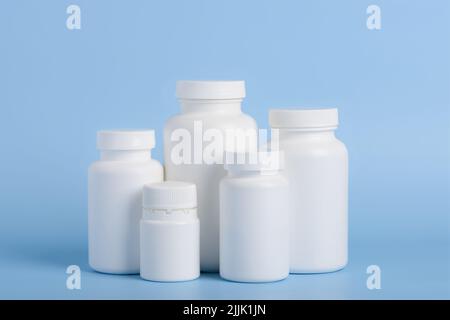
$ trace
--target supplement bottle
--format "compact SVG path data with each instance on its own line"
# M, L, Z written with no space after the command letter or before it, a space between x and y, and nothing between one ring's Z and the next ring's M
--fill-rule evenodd
M107 273L128 274L139 273L139 223L142 213L142 189L145 184L151 182L160 182L163 178L163 168L159 162L152 159L150 151L155 145L155 138L153 129L146 131L100 131L97 135L97 147L100 152L100 160L93 163L89 168L88 181L88 223L89 245L89 263L92 268L98 271Z
M272 162L270 166L258 159L258 163L226 164L228 175L222 179L220 186L220 276L227 280L243 282L267 282L280 280L286 278L289 273L289 220L290 214L288 181L280 174L278 162ZM278 157L278 153L273 152L271 157Z
M271 127L279 129L279 148L284 151L285 165L283 173L290 183L291 189L291 201L293 208L291 220L291 246L290 269L292 273L315 273L336 271L344 267L347 263L347 235L348 231L347 212L348 182L348 161L347 150L344 144L337 139L334 132L338 125L338 111L334 108L328 109L274 109L270 111L269 120Z
M199 246L199 221L197 217L197 211L196 188L194 184L174 181L167 181L162 183L146 184L143 191L143 214L140 226L140 267L140 274L143 279L155 281L186 281L198 278L200 273Z
M169 119L165 125L164 134L164 148L165 172L167 180L176 180L194 183L197 187L198 205L198 215L200 222L200 258L202 271L217 272L219 268L219 181L226 173L223 167L223 151L227 145L227 150L233 151L234 138L228 138L234 134L250 135L256 136L256 123L252 118L241 111L241 103L245 95L245 86L244 81L178 81L176 91L177 97L181 106L181 113ZM248 150L244 146L241 150ZM242 141L247 139L236 139Z

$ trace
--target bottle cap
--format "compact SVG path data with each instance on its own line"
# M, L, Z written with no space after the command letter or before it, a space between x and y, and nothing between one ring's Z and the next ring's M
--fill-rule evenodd
M144 185L143 192L143 207L147 209L175 209L196 208L197 206L196 184L178 181L167 181L160 183L153 183Z
M240 99L244 98L246 94L245 89L245 81L205 81L185 80L181 80L176 82L176 96L180 99L209 99L213 100L218 99Z
M154 130L105 130L97 132L97 149L102 150L145 150L154 148L155 144L155 134Z
M337 108L308 109L303 108L301 109L271 109L269 112L269 123L272 128L295 128L302 129L315 128L338 127L338 112Z

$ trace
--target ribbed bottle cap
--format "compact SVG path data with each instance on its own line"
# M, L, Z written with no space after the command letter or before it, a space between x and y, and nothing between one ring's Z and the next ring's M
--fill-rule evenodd
M185 80L181 80L176 82L176 96L180 99L209 99L213 100L218 99L239 99L244 98L246 94L245 89L245 81L207 81Z
M338 112L337 108L309 109L303 108L301 109L271 109L269 112L269 123L272 128L297 128L302 129L315 128L334 127L338 127Z
M197 196L195 184L178 181L166 181L166 182L146 184L143 189L143 207L149 209L176 209L193 208L197 207Z
M154 148L155 144L155 134L154 130L106 130L97 132L97 149L102 150L145 150Z

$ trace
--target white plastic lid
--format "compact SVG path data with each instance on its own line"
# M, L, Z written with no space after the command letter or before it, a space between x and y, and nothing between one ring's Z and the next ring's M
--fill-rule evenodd
M102 150L145 150L154 148L155 144L155 134L154 130L107 130L103 131L99 131L97 134L97 149Z
M274 128L313 128L338 127L338 109L334 108L312 109L302 108L300 109L271 109L269 112L269 122L271 127Z
M244 98L246 94L245 89L245 81L207 81L185 80L181 80L176 82L176 97L180 99L209 99L213 100L218 99L240 99Z
M253 153L255 152L245 153L227 152L225 156L225 163L224 168L229 171L247 171L272 172L281 170L283 167L284 159L284 155L283 151L272 151L264 152L260 151L260 152Z
M166 182L146 184L143 189L143 207L149 209L183 209L196 208L197 206L196 184L178 181L166 181Z

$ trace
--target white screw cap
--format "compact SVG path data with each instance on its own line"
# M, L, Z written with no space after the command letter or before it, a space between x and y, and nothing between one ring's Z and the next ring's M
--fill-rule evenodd
M97 132L97 149L102 150L149 150L155 147L155 134L154 130L105 130Z
M246 94L245 89L245 81L207 81L185 80L181 80L176 82L176 97L180 99L209 99L213 100L220 99L240 99L244 98Z
M144 185L143 192L143 207L147 209L182 209L197 208L197 196L195 184L178 181L167 181L160 183L153 183Z
M300 108L298 109L271 109L269 112L269 123L272 128L297 128L302 129L313 128L338 127L338 108L326 108L314 109Z

